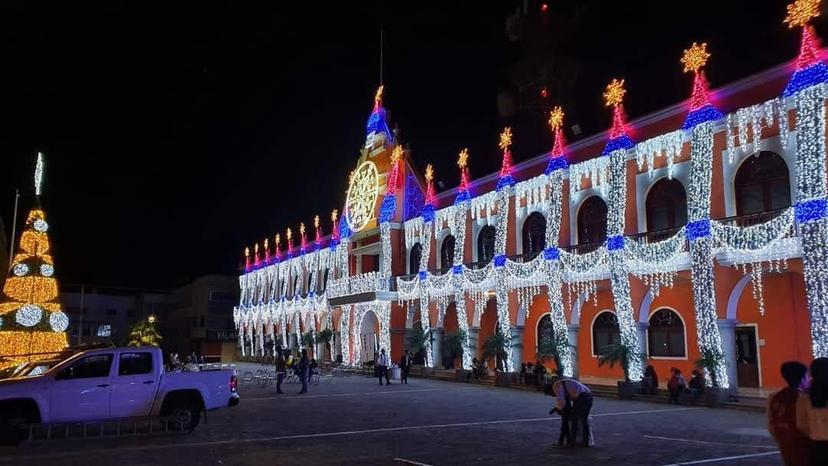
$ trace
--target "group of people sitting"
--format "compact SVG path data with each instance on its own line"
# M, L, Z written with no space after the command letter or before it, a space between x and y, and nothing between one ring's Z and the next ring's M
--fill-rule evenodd
M681 370L675 367L670 368L671 375L667 382L668 396L668 402L671 404L680 404L680 398L683 393L688 396L691 403L695 403L698 398L703 394L705 386L705 379L703 374L697 370L692 370L689 382L683 375ZM655 368L649 364L645 370L643 378L641 382L641 394L647 394L654 395L658 393L659 381Z
M529 362L521 365L520 371L518 376L520 384L540 386L546 382L548 378L557 375L555 371L546 368L541 360L539 358L535 363Z
M169 371L198 371L198 364L204 364L204 356L198 354L194 351L187 357L185 362L181 362L178 352L171 352L169 356Z

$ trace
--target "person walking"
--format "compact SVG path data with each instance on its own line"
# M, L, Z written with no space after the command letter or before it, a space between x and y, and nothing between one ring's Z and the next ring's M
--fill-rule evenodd
M309 362L307 353L307 349L301 349L301 357L299 361L296 365L296 371L300 378L302 384L302 388L299 394L307 393L307 388L309 372Z
M796 425L799 432L808 438L809 449L807 447L810 457L807 465L823 465L828 464L828 358L821 357L815 359L810 366L811 381L807 396L799 396L796 402Z
M277 348L276 352L275 363L275 369L277 384L277 394L282 394L281 386L283 382L286 375L287 367L285 358L281 348Z
M804 466L808 464L808 438L799 431L796 426L797 413L796 406L798 398L808 398L800 394L799 387L805 378L807 369L805 365L797 361L790 361L782 364L781 369L782 376L788 386L775 393L769 398L767 411L768 419L768 430L778 444L785 466Z
M382 380L385 376L386 384L390 386L390 379L388 371L389 359L386 353L384 348L382 348L376 362L377 369L377 373L379 380L379 384L383 386Z
M401 371L401 383L408 384L408 376L412 362L412 359L409 350L406 350L402 356L400 360L399 364Z
M579 425L582 433L581 445L585 447L590 446L591 432L589 422L589 416L593 403L593 395L590 389L583 384L573 379L564 378L554 382L552 390L557 399L556 404L557 410L561 412L565 411L568 400L571 400L572 406L569 417L570 421L570 430L569 432L571 444L576 444Z

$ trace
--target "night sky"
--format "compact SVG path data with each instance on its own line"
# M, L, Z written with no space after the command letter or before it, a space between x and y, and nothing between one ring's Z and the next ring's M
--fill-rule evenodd
M626 113L633 118L688 98L690 82L677 60L691 41L707 41L713 55L706 75L715 87L794 58L799 34L784 27L785 1L687 1L665 2L549 1L549 10L540 17L539 2L529 1L535 37L553 37L546 41L512 42L507 36L504 23L520 1L464 2L441 1L369 2L261 2L271 9L232 2L107 1L103 2L3 2L0 11L0 215L10 233L14 188L23 192L21 213L31 205L31 176L36 150L47 154L47 167L43 203L50 222L58 275L64 282L163 288L177 286L206 273L235 273L243 247L320 214L325 218L343 203L347 177L358 157L379 76L379 30L385 29L385 105L419 169L431 161L447 190L459 182L454 160L459 148L470 147L472 176L482 176L498 169L497 134L502 125L514 125L516 162L540 154L551 144L540 110L556 103L565 104L568 125L578 122L583 134L566 133L570 142L607 128L610 116L599 96L611 77L627 78ZM516 94L515 69L530 56L552 56L572 70L564 90L554 76L545 79L553 93L546 101L531 103L508 115L499 110L497 97ZM581 14L573 21L576 2ZM826 38L824 22L817 29Z

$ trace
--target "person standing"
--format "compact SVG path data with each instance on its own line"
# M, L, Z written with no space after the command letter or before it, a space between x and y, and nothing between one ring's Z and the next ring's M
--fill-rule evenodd
M768 429L778 445L785 465L790 466L802 466L807 465L808 439L796 427L797 412L796 407L797 401L800 396L799 387L806 375L807 369L805 365L797 361L790 361L782 364L781 369L782 376L788 386L770 396L768 402L767 414L768 418Z
M286 375L287 367L285 358L281 348L278 348L276 352L275 364L275 368L277 383L277 394L282 394L281 386Z
M409 350L406 350L402 356L400 360L399 364L401 371L401 383L408 384L408 376L412 362L412 359Z
M571 400L572 406L570 414L570 441L574 444L577 438L579 424L580 424L582 435L581 445L585 447L590 446L590 433L589 416L593 402L593 395L590 389L583 384L573 379L564 378L557 381L553 384L552 390L557 399L556 403L556 407L560 412L564 412L568 400Z
M828 358L821 357L815 359L810 366L811 381L807 396L799 396L796 402L796 429L808 439L809 462L804 463L810 465L823 465L828 464Z
M378 369L377 373L379 380L379 384L383 386L382 380L385 376L386 384L390 386L390 379L388 371L389 359L386 353L384 348L382 348L376 362L377 369Z
M302 388L299 394L307 393L307 387L309 372L309 362L307 354L307 349L301 349L301 357L299 361L296 366L296 370L300 378L302 384Z

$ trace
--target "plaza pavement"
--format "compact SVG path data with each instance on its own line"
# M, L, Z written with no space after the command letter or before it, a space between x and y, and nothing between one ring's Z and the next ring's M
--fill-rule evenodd
M239 406L208 413L208 422L189 434L161 433L123 437L57 439L26 442L18 448L0 447L0 464L52 465L187 465L457 465L476 464L657 465L677 464L768 465L782 464L774 444L766 431L764 413L597 398L592 413L596 447L585 449L560 449L553 446L557 439L560 417L547 415L553 400L535 392L412 378L409 385L379 386L376 379L354 376L310 386L308 395L298 395L299 385L285 385L285 395L277 395L273 386L240 389L242 399Z

